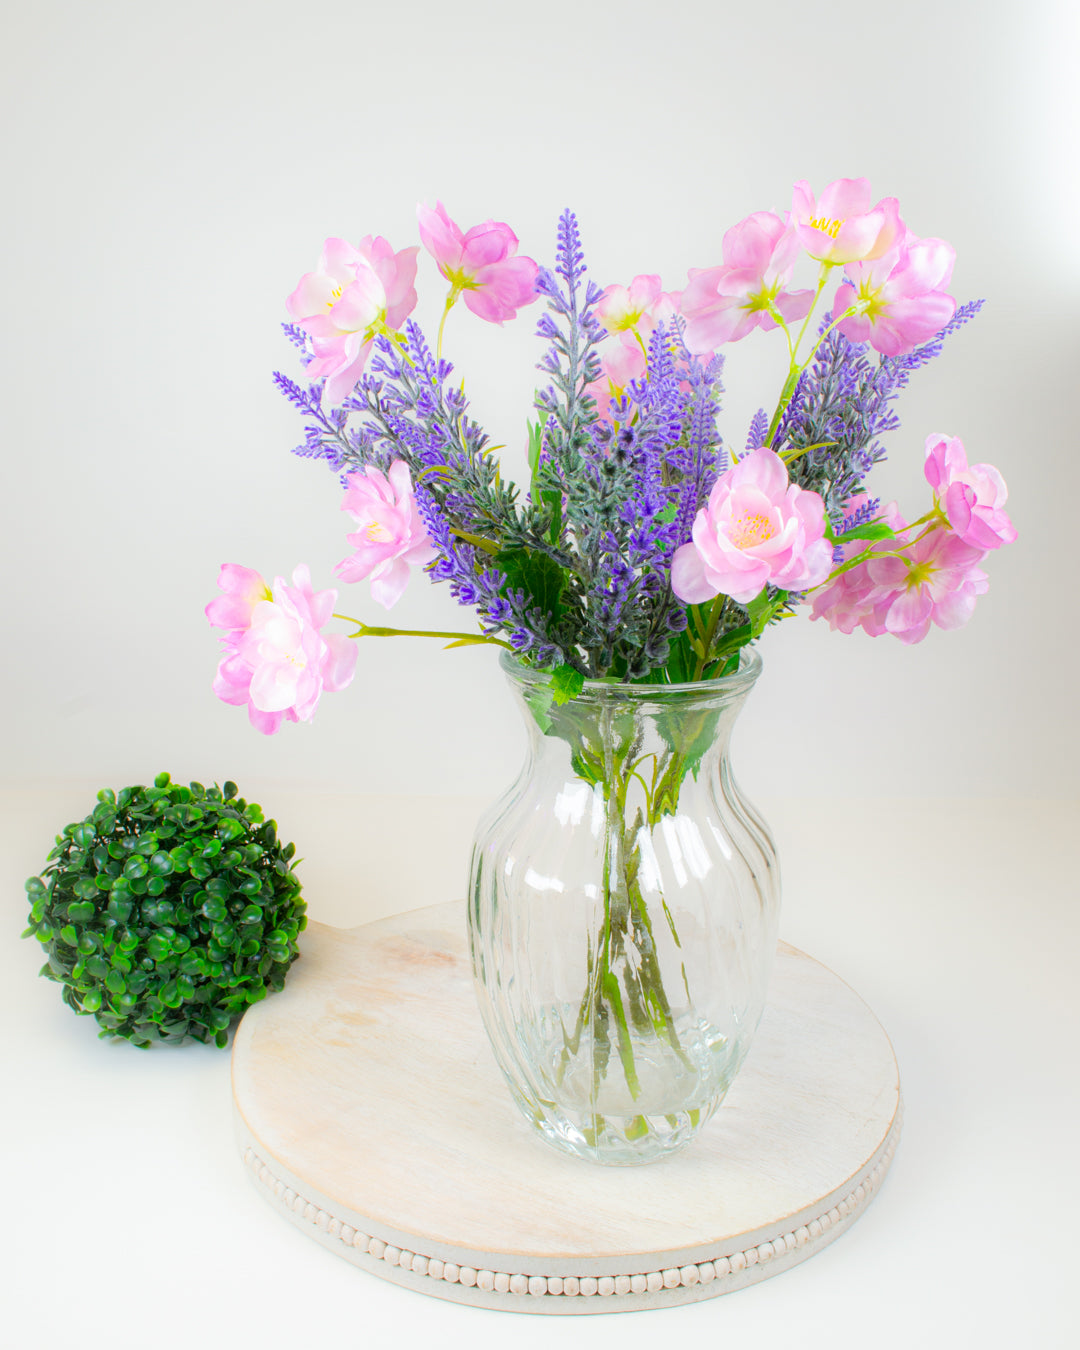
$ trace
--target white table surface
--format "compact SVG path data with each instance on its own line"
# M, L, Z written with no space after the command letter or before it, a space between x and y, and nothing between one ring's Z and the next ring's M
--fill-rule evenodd
M1075 1347L1080 1341L1077 1133L1079 1125L1078 805L1051 801L760 801L780 845L786 895L782 935L851 982L889 1031L899 1060L906 1107L904 1135L889 1177L865 1215L840 1241L792 1271L730 1296L659 1312L560 1320L489 1312L422 1297L357 1272L278 1219L253 1188L233 1144L228 1053L201 1046L145 1051L96 1039L96 1024L67 1010L57 986L36 977L42 949L17 937L25 925L24 877L41 869L56 830L92 808L93 785L68 783L0 794L4 934L0 942L0 1023L6 1092L0 1123L5 1175L0 1341L15 1347L201 1347L490 1347L590 1346L616 1335L622 1350L669 1345L891 1347ZM243 783L297 843L310 914L343 927L461 894L471 823L484 803L471 799L353 797Z

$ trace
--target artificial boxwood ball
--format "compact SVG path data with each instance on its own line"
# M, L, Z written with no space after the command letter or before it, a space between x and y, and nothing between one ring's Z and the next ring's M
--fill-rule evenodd
M93 1014L104 1036L123 1037L140 1046L191 1039L226 1046L228 1027L249 1005L282 988L306 922L305 905L293 869L294 846L278 843L275 821L265 821L260 807L238 798L236 784L180 786L162 772L152 786L100 791L96 807L84 821L64 827L41 875L26 882L31 905L30 926L22 936L36 936L49 955L41 974L64 984L63 998L76 1012Z

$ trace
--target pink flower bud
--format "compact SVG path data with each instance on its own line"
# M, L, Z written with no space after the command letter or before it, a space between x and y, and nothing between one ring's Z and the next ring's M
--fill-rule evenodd
M981 463L969 466L963 444L959 439L933 434L926 441L925 475L948 519L951 528L965 543L982 550L991 550L1016 540L1017 533L1003 506L1008 496L1006 484L999 471L992 465Z

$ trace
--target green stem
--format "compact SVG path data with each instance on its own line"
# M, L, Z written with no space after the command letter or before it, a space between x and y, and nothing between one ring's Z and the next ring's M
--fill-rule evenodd
M437 361L441 359L443 337L446 320L460 293L460 288L452 285L451 289L448 295L440 322L437 335L437 346L436 355Z
M703 673L722 613L728 597L721 593L714 599L710 608L706 631L702 643L702 653L699 657L693 679L697 681L702 679Z
M485 634L471 634L454 631L430 630L407 630L389 627L372 626L349 616L335 613L332 617L357 625L357 631L348 636L355 639L363 637L399 637L406 636L450 639L461 645L484 644L498 645L508 650L513 650L511 644Z
M497 555L500 551L500 546L493 541L482 537L450 526L449 532L455 536L491 555Z

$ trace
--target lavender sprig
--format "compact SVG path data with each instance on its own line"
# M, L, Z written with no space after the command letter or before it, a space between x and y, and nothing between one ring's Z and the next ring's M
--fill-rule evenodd
M789 457L798 452L790 467L792 482L821 494L834 527L839 529L850 501L864 493L863 481L872 467L887 455L879 438L901 425L893 405L913 372L940 354L945 338L968 321L981 308L982 300L961 306L947 326L926 343L899 357L882 357L875 364L868 355L866 346L851 344L837 328L825 334L810 367L802 374L777 429L772 447ZM825 333L832 321L826 312L818 332Z

